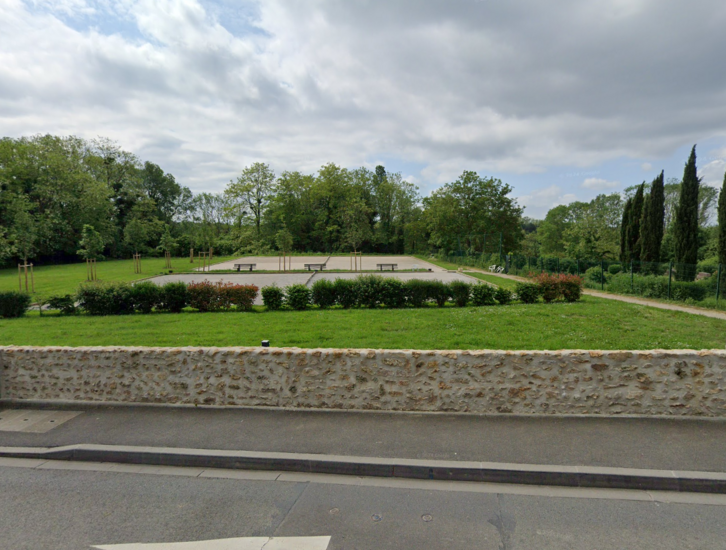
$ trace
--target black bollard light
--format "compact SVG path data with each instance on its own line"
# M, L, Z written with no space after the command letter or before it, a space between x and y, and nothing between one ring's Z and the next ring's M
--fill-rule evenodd
M261 343L262 347L270 347L270 345L269 340L263 340Z

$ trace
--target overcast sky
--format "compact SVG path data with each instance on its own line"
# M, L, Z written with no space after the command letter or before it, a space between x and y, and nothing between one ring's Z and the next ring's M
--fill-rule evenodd
M723 0L441 0L273 0L255 3L236 0L0 0L0 134L15 137L40 133L111 138L145 160L154 161L195 191L218 191L245 166L256 161L268 162L274 169L312 172L328 161L352 168L382 164L417 184L424 195L468 169L511 183L528 216L541 217L554 205L620 190L666 170L666 177L680 177L691 146L698 142L699 168L706 183L720 187L726 168L726 4Z

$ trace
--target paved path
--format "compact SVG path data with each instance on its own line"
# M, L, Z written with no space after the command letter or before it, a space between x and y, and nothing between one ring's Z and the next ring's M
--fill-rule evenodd
M619 301L633 304L647 306L667 310L677 311L719 319L726 320L726 313L710 309L677 305L638 297L614 294L590 289L585 289L584 294L601 298ZM527 282L526 278L507 274L495 273L482 269L464 266L466 270L482 272L490 275L518 281Z
M365 456L369 457L532 464L726 472L726 419L512 416L490 416L451 414L428 414L306 410L177 408L169 407L120 406L116 407L91 408L44 433L0 431L0 447L52 447L77 444L119 445ZM69 404L75 411L85 409Z

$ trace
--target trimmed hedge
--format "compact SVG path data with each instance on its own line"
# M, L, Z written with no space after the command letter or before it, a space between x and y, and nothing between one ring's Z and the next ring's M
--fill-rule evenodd
M285 297L286 303L292 308L298 310L305 310L310 305L311 299L311 290L304 284L294 284L286 288Z
M31 303L31 298L29 294L17 291L4 291L0 293L0 317L5 318L15 318L23 316L27 311Z
M311 297L312 303L323 309L335 305L336 301L335 287L333 282L327 279L319 279L312 285L311 292Z
M480 284L472 286L471 298L473 306L481 306L494 305L496 304L495 297L495 289L493 286L486 284Z
M471 294L472 284L462 281L452 281L449 286L454 304L458 307L465 307L469 301Z
M284 303L285 294L283 289L280 288L275 285L264 287L261 290L263 304L270 310L277 310L281 309Z
M88 282L80 285L76 297L79 307L91 315L116 315L129 314L134 312L134 304L131 285L127 283L113 282Z
M536 303L541 295L541 288L537 283L523 282L518 282L515 286L515 293L520 301L526 304L531 304Z
M53 296L45 300L44 304L51 310L57 310L62 315L71 315L76 313L77 309L75 303L75 296L67 294L62 296Z
M160 292L158 307L161 310L175 313L179 313L187 306L189 299L188 297L187 284L183 282L170 282L165 284L161 287Z

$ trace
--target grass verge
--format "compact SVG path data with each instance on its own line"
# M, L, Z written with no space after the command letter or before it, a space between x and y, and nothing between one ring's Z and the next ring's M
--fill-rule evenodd
M395 310L338 309L303 311L158 314L105 317L76 316L72 317L40 316L34 311L25 318L0 320L0 345L57 345L78 346L101 345L152 346L253 346L268 338L273 346L416 349L688 349L724 348L726 336L726 321L592 297L573 304L566 303L459 308L450 307Z

